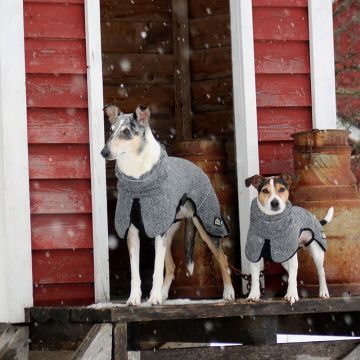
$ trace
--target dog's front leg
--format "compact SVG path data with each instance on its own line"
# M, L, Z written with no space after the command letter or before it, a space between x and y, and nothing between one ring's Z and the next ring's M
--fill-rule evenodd
M288 274L288 285L287 292L284 298L284 299L288 301L292 304L299 300L298 293L297 284L298 262L298 258L296 253L293 257L283 263L282 262L283 267L287 270Z
M140 305L141 299L141 282L139 268L140 243L139 235L139 231L132 223L128 231L127 242L130 259L131 269L131 291L130 296L126 303L128 305L136 306Z
M260 285L259 281L261 265L261 261L255 262L257 263L250 262L251 282L251 289L249 294L246 300L249 301L259 301L261 293L260 292Z
M153 305L162 304L162 291L164 272L164 266L166 247L166 236L155 236L155 259L153 279L153 283L152 288L148 302L149 304Z

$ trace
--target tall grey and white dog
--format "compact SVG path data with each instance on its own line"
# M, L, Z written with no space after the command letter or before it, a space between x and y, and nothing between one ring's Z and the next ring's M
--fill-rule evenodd
M104 109L112 127L112 133L101 153L106 160L116 160L116 173L118 180L118 197L115 220L116 229L120 238L127 238L131 269L131 292L127 304L137 306L141 301L141 283L139 267L140 235L155 239L155 261L152 288L148 302L152 305L160 304L168 298L168 292L174 276L175 266L171 252L172 237L177 230L181 219L186 219L185 244L187 269L191 275L194 267L193 256L193 249L195 237L195 226L201 238L208 246L219 264L224 285L223 298L230 301L235 299L228 263L221 246L221 239L228 235L227 227L220 213L220 208L216 195L206 174L192 163L183 159L168 156L165 150L155 139L149 125L150 109L138 106L134 113L123 114L116 106L109 106ZM164 277L164 262L166 272Z

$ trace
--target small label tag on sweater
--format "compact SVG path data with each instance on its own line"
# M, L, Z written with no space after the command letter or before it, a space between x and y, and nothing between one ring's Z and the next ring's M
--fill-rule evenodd
M222 224L222 220L220 218L216 217L215 216L214 223L216 226L221 226Z
M320 233L322 234L322 239L326 239L326 235L325 232Z

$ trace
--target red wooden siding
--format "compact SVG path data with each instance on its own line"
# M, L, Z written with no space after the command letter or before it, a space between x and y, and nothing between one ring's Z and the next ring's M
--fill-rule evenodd
M256 84L259 142L260 172L265 175L274 174L293 170L292 141L290 135L295 132L307 130L312 128L311 108L311 95L308 18L307 0L253 0L254 45L255 57Z
M24 0L24 9L27 101L28 115L29 165L33 263L34 299L35 305L65 304L70 305L91 303L94 299L94 271L92 247L92 218L89 147L89 131L87 109L86 48L85 43L84 0Z

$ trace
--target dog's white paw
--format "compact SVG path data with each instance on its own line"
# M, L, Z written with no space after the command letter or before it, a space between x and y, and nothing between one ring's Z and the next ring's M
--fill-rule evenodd
M161 291L159 292L151 291L150 297L149 298L147 302L148 304L153 305L159 305L163 303L163 300Z
M226 284L225 286L224 284L223 299L226 301L235 301L235 292L233 286L230 284Z
M169 289L164 287L162 289L162 302L164 303L168 298Z
M247 302L255 302L260 301L260 291L256 290L251 290L247 298L246 299Z
M284 297L285 300L290 302L291 306L293 304L297 301L299 301L299 298L297 289L288 289L287 293Z
M329 298L330 296L327 288L323 289L320 289L319 292L319 297L322 298Z
M139 306L141 302L141 292L135 292L132 291L129 298L126 303L126 306Z

